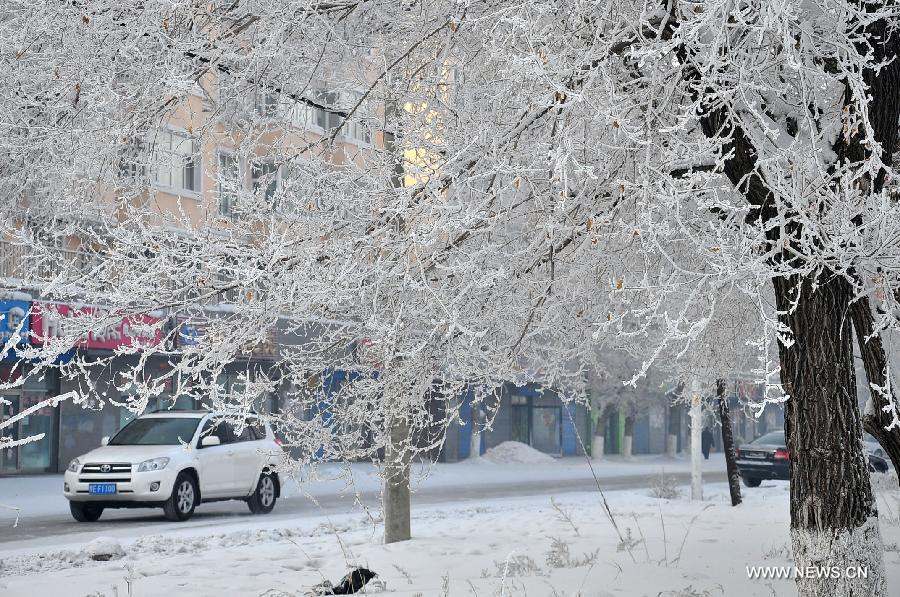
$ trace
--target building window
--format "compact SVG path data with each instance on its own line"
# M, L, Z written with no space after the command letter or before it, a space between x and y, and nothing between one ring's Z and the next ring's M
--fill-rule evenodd
M353 122L349 124L349 136L354 140L365 145L371 144L371 138L372 136L369 127L362 123L358 122Z
M218 153L217 189L219 201L219 214L229 216L233 215L234 207L236 203L241 185L239 162L235 156L225 153Z
M278 167L273 160L256 161L252 167L252 181L254 193L258 193L260 189L264 188L263 192L265 200L270 203L274 202L276 193L278 189Z
M279 99L277 92L270 90L258 90L256 97L256 110L259 115L266 117L275 117L278 111Z
M305 103L301 102L297 102L288 109L288 119L291 125L297 128L304 129L310 124L310 113L312 109Z
M363 93L356 91L350 91L345 93L346 99L345 104L348 111L359 104L353 115L354 120L345 125L346 129L343 132L345 136L362 144L371 144L372 135L371 130L368 125L364 124L360 119L364 120L367 114L366 109L365 102L360 103L363 97Z
M315 96L316 102L322 106L322 108L314 108L314 123L323 130L328 131L340 125L343 119L339 114L333 112L329 109L335 106L338 101L338 93L333 91L319 90Z
M200 189L201 162L199 152L199 144L197 140L187 135L167 130L163 130L156 136L153 154L152 179L154 183L162 187L170 188L178 192L198 193Z

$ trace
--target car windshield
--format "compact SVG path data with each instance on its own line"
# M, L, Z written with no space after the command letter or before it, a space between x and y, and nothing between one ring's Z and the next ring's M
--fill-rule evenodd
M776 432L772 432L762 436L752 442L753 444L768 445L785 445L785 436L784 431L778 431Z
M188 417L173 417L169 418L157 417L139 418L132 421L122 429L109 441L108 445L177 445L191 441L198 426L200 418Z

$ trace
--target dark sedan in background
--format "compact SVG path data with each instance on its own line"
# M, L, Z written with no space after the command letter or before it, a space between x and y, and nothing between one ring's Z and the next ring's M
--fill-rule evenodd
M789 471L790 455L787 449L784 430L771 432L758 438L752 442L744 445L736 451L737 465L743 482L749 487L758 487L763 480L770 479L789 480ZM868 453L870 471L884 473L890 469L888 463L884 458Z

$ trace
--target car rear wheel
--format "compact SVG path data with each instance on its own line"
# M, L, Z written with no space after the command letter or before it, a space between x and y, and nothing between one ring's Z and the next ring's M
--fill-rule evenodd
M104 509L102 506L98 506L94 504L73 502L70 501L70 511L74 519L79 522L95 522L100 518Z
M198 493L196 483L193 477L189 474L182 472L177 477L170 497L163 505L165 516L168 520L177 521L184 521L191 517L196 506Z
M759 487L761 483L761 479L753 477L742 477L744 484L748 487Z
M276 500L276 482L274 476L268 473L263 473L260 477L254 492L247 500L248 506L250 510L253 514L268 514L273 510Z

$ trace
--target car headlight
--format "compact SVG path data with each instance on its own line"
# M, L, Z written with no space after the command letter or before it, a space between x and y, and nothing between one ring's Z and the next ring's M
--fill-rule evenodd
M161 470L165 468L169 462L169 457L161 457L143 461L138 465L137 472L147 472Z
M68 471L77 473L79 471L80 467L81 464L79 459L78 458L74 458L69 464L67 468Z

